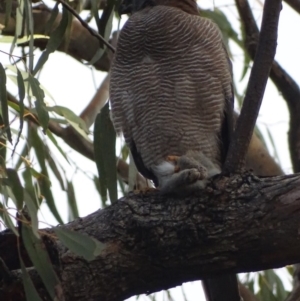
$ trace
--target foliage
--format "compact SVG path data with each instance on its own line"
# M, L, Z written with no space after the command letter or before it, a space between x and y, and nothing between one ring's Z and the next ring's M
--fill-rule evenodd
M128 150L114 132L109 116L109 104L105 105L98 116L87 122L82 115L75 114L72 107L64 107L55 103L38 78L44 68L50 61L51 55L59 50L68 53L68 46L72 38L72 24L74 17L67 8L57 3L49 3L52 7L43 33L36 33L34 29L35 24L34 13L36 9L29 0L6 0L5 5L0 4L4 20L0 19L2 34L0 44L9 43L10 47L9 53L1 52L2 56L7 56L7 63L0 63L0 99L1 103L0 120L0 215L2 224L13 231L20 239L21 235L28 253L45 284L50 297L59 298L59 290L53 290L61 285L49 262L41 240L38 220L41 206L46 205L59 224L64 224L63 211L60 205L63 192L67 197L67 209L69 213L69 221L80 216L79 205L79 200L69 172L81 171L96 187L95 192L102 201L102 206L117 200L119 188L125 194L124 182L117 177L116 158L120 147L123 160L129 161ZM85 6L88 2L72 1L73 8L83 15L89 15L86 21L95 23L99 34L108 42L111 34L114 15L115 0L108 0L108 5L102 8L102 1L92 0L90 7ZM250 59L245 48L244 34L236 30L221 7L213 10L202 10L203 15L212 19L218 24L223 34L225 43L232 57L232 42L243 52L243 67L239 78L245 78L249 69ZM260 300L283 300L287 295L281 278L273 271L264 271L253 277L246 277L245 284L256 293ZM91 259L98 254L103 245L94 239L79 233L67 231L61 227L56 232L58 238L71 250L87 259ZM99 174L87 174L84 170L84 159L77 163L69 150L73 149L90 158L88 150L93 149L91 132L89 128L94 122L94 157ZM35 290L21 257L20 259L26 296L28 300L40 300ZM109 50L100 41L98 49L89 60L88 65L93 65L105 58ZM17 21L13 31L5 31L12 19ZM243 95L239 93L240 89L235 88L237 100L240 106ZM126 183L133 187L132 182L136 175L127 177ZM170 292L166 292L166 300L174 300ZM60 191L53 191L54 183L60 187ZM66 83L66 89L73 89L72 83ZM85 64L86 59L75 57ZM93 112L92 101L88 109ZM155 295L148 298L155 300Z

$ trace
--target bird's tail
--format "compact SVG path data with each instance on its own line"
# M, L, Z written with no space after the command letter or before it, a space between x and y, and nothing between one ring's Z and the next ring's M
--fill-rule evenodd
M239 294L238 284L237 282L237 278L235 274L229 274L225 275L219 276L213 278L203 279L202 284L206 298L206 301L241 301L241 298Z

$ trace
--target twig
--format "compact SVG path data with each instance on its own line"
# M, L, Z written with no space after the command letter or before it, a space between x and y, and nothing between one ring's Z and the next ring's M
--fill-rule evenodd
M278 24L281 7L281 0L266 0L265 3L260 37L256 54L248 85L244 102L239 119L238 118L236 129L234 133L232 142L230 145L228 154L223 171L231 173L240 172L244 164L245 158L256 121L262 100L269 74L272 65L276 50Z
M62 0L58 0L56 1L60 3L77 18L84 28L86 28L92 36L94 36L100 41L108 47L113 53L115 52L115 48L109 43L100 35L91 28L80 16L74 9L65 2Z

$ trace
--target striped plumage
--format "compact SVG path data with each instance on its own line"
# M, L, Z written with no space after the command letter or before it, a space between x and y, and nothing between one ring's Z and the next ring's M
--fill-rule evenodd
M170 178L175 171L165 171L163 167L167 156L171 155L175 156L190 155L199 161L199 155L203 154L213 168L220 172L227 146L223 142L223 134L228 131L226 120L226 110L231 110L232 90L232 80L229 63L220 32L215 24L209 20L196 15L196 3L192 0L153 0L151 6L147 6L141 10L133 13L121 31L111 71L110 94L113 122L118 133L123 132L126 142L131 150L138 169L145 176L161 186L166 185L165 172ZM177 2L179 7L173 7Z

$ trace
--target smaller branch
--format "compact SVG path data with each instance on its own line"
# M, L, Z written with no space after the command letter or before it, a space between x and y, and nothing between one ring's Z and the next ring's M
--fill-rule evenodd
M109 73L108 73L102 82L92 99L80 115L80 116L85 122L88 128L93 124L97 115L105 104L108 99L109 95L109 84L110 78Z
M100 35L91 28L80 16L74 9L65 2L62 0L57 0L57 2L61 3L64 7L74 15L82 25L82 26L88 30L91 35L96 37L99 41L106 45L114 54L115 52L115 48L109 43Z
M294 172L300 172L300 124L299 120L300 110L300 88L293 78L282 68L278 62L274 61L271 68L270 77L274 84L280 92L287 104L290 115L290 129L288 134L289 138L289 146ZM244 29L246 34L245 45L248 52L251 58L254 59L258 43L259 30L257 26L249 4L246 0L235 0L236 4Z
M277 41L277 32L279 17L281 9L281 0L266 0L265 3L260 37L257 52L254 61L244 102L239 119L238 119L232 143L230 145L224 168L225 172L233 173L240 172L244 165L245 158L256 121L263 97L270 70L275 56Z

